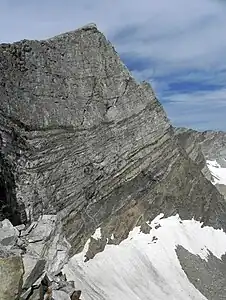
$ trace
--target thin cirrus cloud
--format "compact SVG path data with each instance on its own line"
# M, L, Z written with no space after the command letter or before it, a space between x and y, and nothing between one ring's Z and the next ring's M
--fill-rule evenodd
M214 130L222 130L226 128L223 126L225 123L225 119L226 103L225 99L226 93L226 88L222 88L222 89L198 91L187 93L181 93L165 96L164 101L164 105L169 114L171 115L174 120L174 124L177 126L185 126L200 130L204 130L208 129L206 124L214 124Z
M226 91L225 87L226 69L226 41L225 37L226 27L226 2L219 0L140 0L123 0L105 0L80 0L76 1L72 0L58 1L53 0L43 1L25 0L21 1L13 0L2 0L0 6L0 26L5 29L1 31L0 42L10 42L26 38L33 39L43 39L81 26L91 22L97 23L100 30L104 32L111 41L115 44L116 48L123 60L138 80L146 80L151 82L159 98L167 112L173 124L180 126L188 126L202 130L209 129L219 129L226 130L226 124L224 120L224 112L226 112Z

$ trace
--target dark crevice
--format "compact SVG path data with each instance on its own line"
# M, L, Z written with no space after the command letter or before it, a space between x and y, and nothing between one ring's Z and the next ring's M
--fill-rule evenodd
M23 204L19 205L16 198L15 186L15 182L14 177L12 170L12 167L6 160L0 152L0 221L4 220L5 218L9 219L11 223L15 226L24 223L26 223L26 217L25 208Z

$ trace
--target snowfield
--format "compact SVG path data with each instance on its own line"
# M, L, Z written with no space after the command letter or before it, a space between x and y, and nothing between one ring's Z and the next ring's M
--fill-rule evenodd
M217 162L216 160L213 161L207 160L207 167L208 167L213 178L213 184L221 184L226 185L226 168L222 168Z
M107 245L104 251L98 254L91 260L84 262L85 255L89 246L89 240L85 245L84 250L80 253L75 255L64 268L64 272L67 276L67 280L74 280L76 288L81 289L84 300L163 300L169 299L172 300L201 300L206 299L190 282L182 268L175 252L177 245L181 245L186 249L193 254L198 255L203 259L208 260L209 250L219 259L226 251L226 234L221 230L216 230L211 227L205 227L201 228L201 223L194 220L188 220L182 221L178 215L166 218L162 213L149 224L151 228L150 234L143 234L138 226L129 234L128 238L118 245ZM99 227L93 237L97 239L101 238L101 230Z

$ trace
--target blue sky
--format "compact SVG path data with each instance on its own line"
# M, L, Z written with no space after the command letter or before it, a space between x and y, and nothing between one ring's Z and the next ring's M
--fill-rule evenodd
M38 0L0 0L0 42L10 42L26 38L31 39L43 39L69 30L73 30L87 23L94 22L98 27L112 41L123 60L137 79L150 81L159 99L163 105L172 123L177 126L184 126L202 130L209 129L226 130L226 16L226 1L220 0L116 0Z

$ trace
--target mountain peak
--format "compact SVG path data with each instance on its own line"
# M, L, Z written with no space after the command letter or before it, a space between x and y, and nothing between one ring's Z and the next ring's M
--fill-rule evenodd
M203 166L190 158L186 148L180 142L171 125L162 106L157 99L150 84L137 82L126 68L112 45L94 25L89 25L72 32L66 33L44 41L23 41L12 44L0 45L0 219L8 219L16 226L25 226L25 235L34 238L18 240L19 233L17 228L6 230L8 236L12 237L23 254L26 278L23 288L25 293L29 293L35 282L44 280L44 286L49 287L42 276L47 273L55 291L59 268L71 257L79 256L83 267L84 255L80 255L85 250L85 266L92 266L92 262L106 250L122 243L131 238L131 232L139 230L135 238L141 234L151 234L161 226L161 222L152 228L152 222L158 216L167 218L178 215L177 224L181 230L180 221L194 219L199 227L211 226L216 229L226 229L226 204L224 198L215 187L202 173ZM102 296L98 295L97 299L111 299L113 284L108 295ZM124 299L119 289L114 298ZM84 298L94 299L85 291ZM130 278L129 286L133 285L134 279ZM179 249L181 255L186 255L183 249ZM3 244L9 240L3 236ZM150 261L150 272L154 272ZM171 250L175 252L175 243ZM148 235L155 240L156 236ZM97 288L94 282L92 289ZM140 269L137 264L135 270ZM134 262L140 263L139 259Z

